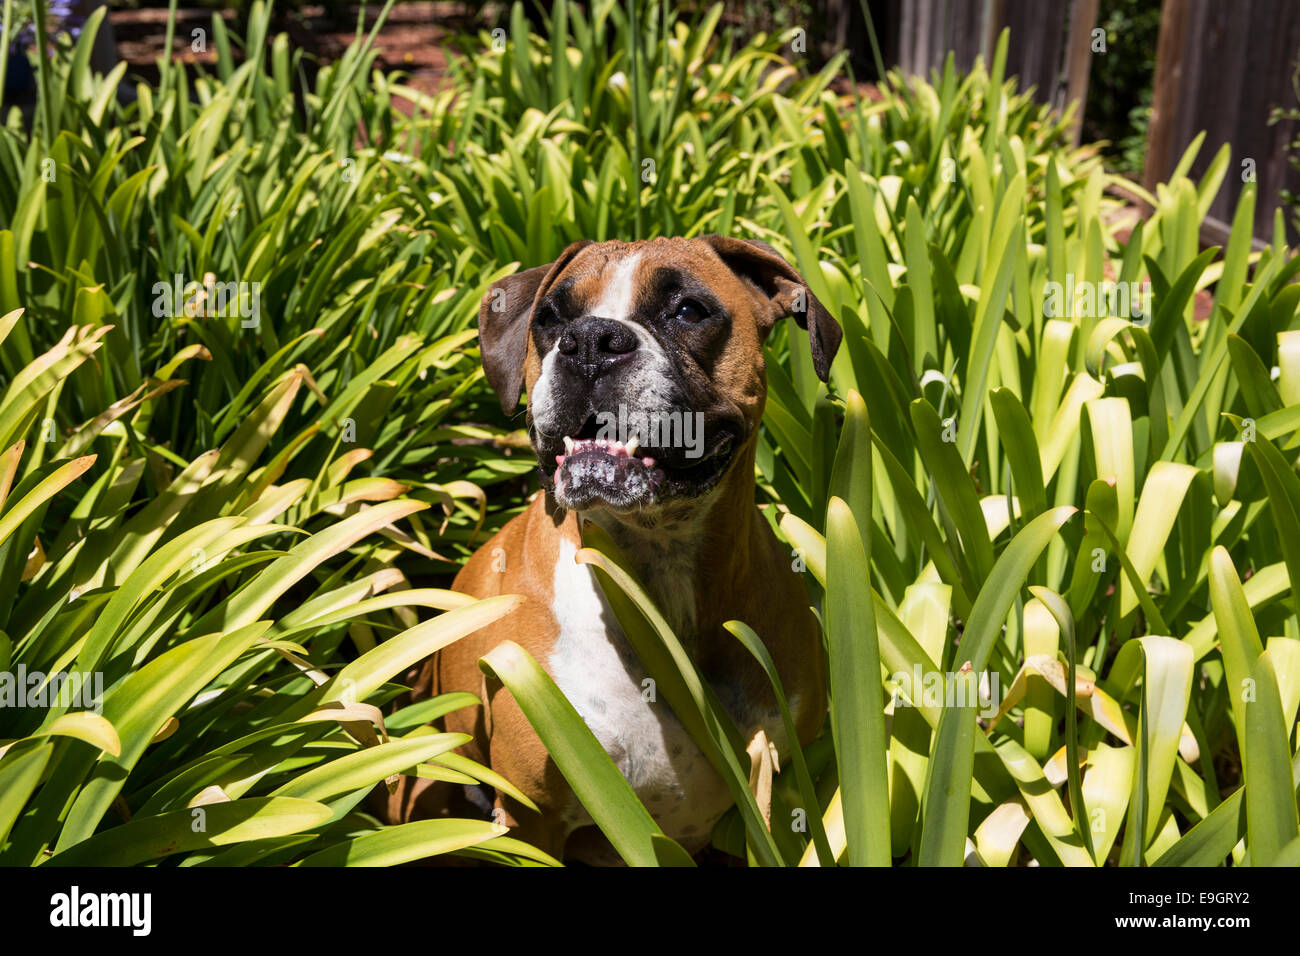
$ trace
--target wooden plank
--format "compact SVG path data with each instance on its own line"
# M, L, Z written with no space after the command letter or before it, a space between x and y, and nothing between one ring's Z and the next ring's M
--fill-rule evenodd
M1000 32L1005 26L1011 29L1006 76L1019 76L1021 88L1037 86L1040 101L1051 102L1057 90L1065 42L1065 8L1060 1L1045 4L1042 0L899 0L897 61L904 72L929 78L931 70L940 71L950 50L958 71L969 71L981 55L989 65Z
M991 40L990 55L1002 28L1010 28L1006 75L1018 77L1021 91L1034 86L1038 102L1055 104L1059 99L1058 90L1065 40L1065 5L1061 3L1041 3L1034 0L1004 0Z
M952 49L958 70L969 70L982 48L979 35L971 36L971 22L982 22L982 9L989 0L970 2L963 0L898 0L896 14L897 30L895 34L896 63L905 74L929 78L931 70L941 70L948 51Z
M1157 56L1153 111L1149 129L1144 184L1150 190L1170 176L1190 142L1204 129L1206 138L1188 173L1199 180L1224 143L1233 150L1229 171L1208 212L1215 219L1230 223L1243 187L1243 160L1251 160L1258 187L1254 236L1271 238L1273 218L1283 189L1300 192L1300 175L1288 162L1287 149L1297 127L1290 121L1270 126L1268 120L1274 106L1296 106L1296 96L1291 84L1296 52L1300 47L1300 8L1291 0L1243 0L1232 8L1204 0L1164 0ZM1285 216L1289 234L1295 236L1292 211Z
M1097 22L1098 0L1073 0L1070 17L1066 72L1067 76L1063 108L1071 103L1076 104L1076 112L1071 128L1071 140L1074 145L1079 145L1089 83L1090 72L1094 56L1092 49L1092 31Z
M969 71L978 56L991 54L992 47L986 47L985 3L954 3L949 5L947 40L943 54L935 65L936 69L941 70L948 50L953 50L955 67L960 72Z
M921 62L917 45L919 37L917 30L917 8L921 5L931 4L933 0L902 0L902 16L898 22L898 65L906 74L923 73L927 66Z
M1250 48L1235 105L1228 113L1235 122L1231 141L1234 149L1232 169L1226 182L1232 189L1231 197L1221 196L1217 207L1224 219L1230 219L1241 187L1242 158L1254 159L1259 201L1256 206L1256 235L1271 238L1274 207L1283 188L1300 194L1300 174L1288 162L1287 150L1297 131L1295 120L1271 126L1267 123L1273 106L1298 107L1292 80L1297 52L1300 48L1300 10L1292 0L1253 0L1249 27L1266 23L1267 29L1250 31ZM1285 213L1289 235L1295 240L1294 208Z
M1171 161L1179 109L1188 6L1200 0L1163 0L1153 87L1153 101L1148 130L1147 155L1144 171L1144 187L1153 193L1157 183L1162 181L1177 161Z

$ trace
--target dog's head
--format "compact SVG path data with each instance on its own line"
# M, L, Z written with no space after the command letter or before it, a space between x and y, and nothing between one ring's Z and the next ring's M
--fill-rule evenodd
M577 510L643 511L666 503L698 498L715 488L753 440L762 416L766 389L762 344L778 319L792 315L807 330L815 372L825 381L843 333L794 269L766 243L708 235L703 238L572 244L554 263L523 271L492 284L479 313L480 346L486 375L507 413L516 407L522 389L527 388L529 432L539 460L541 482L566 509Z

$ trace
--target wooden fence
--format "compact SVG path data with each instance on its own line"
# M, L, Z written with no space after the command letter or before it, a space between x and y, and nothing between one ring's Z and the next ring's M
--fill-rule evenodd
M1274 107L1299 107L1293 77L1300 52L1300 2L1292 0L1163 0L1144 177L1148 190L1169 177L1192 140L1203 130L1207 135L1190 174L1200 176L1224 142L1232 148L1232 167L1209 213L1205 242L1221 242L1247 176L1254 175L1258 185L1255 236L1271 238L1274 214L1284 189L1300 194L1300 174L1288 163L1287 148L1298 128L1291 120L1269 125ZM1104 54L1092 52L1092 30L1097 26L1098 0L871 0L869 7L883 44L885 60L909 73L926 76L940 67L950 49L959 68L969 67L980 54L988 61L1001 28L1010 28L1007 74L1020 77L1022 87L1034 85L1039 100L1058 108L1077 100L1081 117L1091 70L1105 68ZM1286 221L1293 243L1296 236L1290 211Z

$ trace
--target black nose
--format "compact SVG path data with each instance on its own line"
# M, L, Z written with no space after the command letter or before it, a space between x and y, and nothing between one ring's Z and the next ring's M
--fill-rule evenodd
M593 378L605 372L625 356L636 350L638 343L635 333L625 325L612 319L586 316L573 321L567 325L558 342L559 354L575 365L586 378Z

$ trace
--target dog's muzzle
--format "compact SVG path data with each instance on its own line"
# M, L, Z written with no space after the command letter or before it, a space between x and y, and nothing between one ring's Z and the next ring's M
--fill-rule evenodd
M588 316L569 322L546 359L530 407L532 440L538 454L542 484L570 511L604 506L616 511L643 510L670 499L696 497L711 489L724 474L742 437L743 421L711 409L700 409L686 397L679 366L647 335L618 320Z

